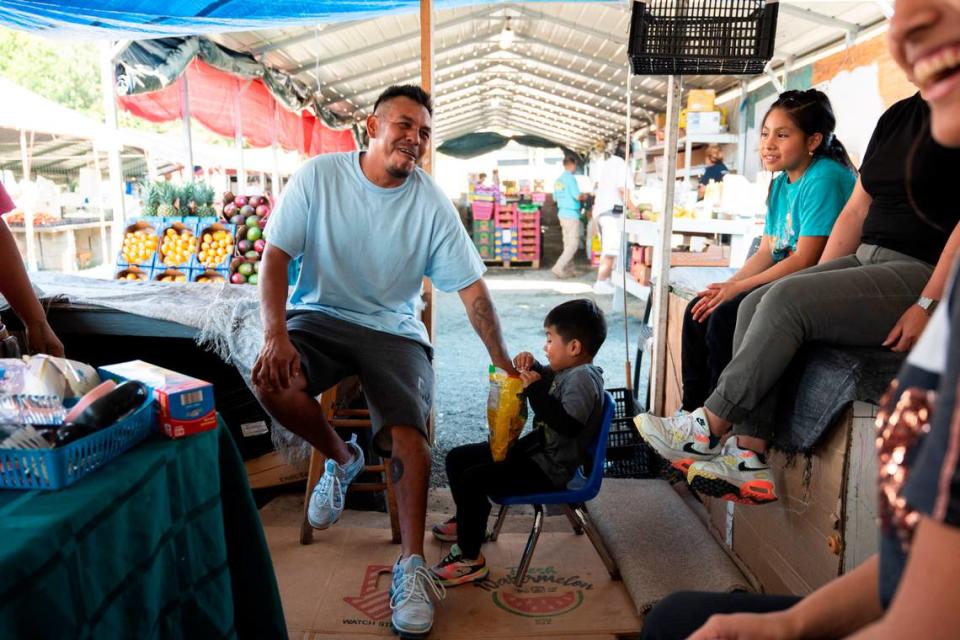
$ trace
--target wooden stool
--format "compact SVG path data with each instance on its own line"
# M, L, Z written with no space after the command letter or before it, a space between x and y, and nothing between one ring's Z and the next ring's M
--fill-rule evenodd
M351 377L323 392L320 397L321 409L329 424L335 428L372 428L368 409L350 409L342 407L344 397L349 397L348 388L356 382L356 377ZM375 465L366 464L363 471L381 474L383 479L379 482L353 482L347 490L351 492L368 492L385 491L393 543L401 543L400 532L396 498L391 477L387 470L389 466L389 459L382 459L382 463ZM319 480L324 470L326 458L319 450L312 449L306 487L303 520L301 525L300 544L311 544L314 531L307 518L307 512L314 487ZM342 401L338 404L338 394Z

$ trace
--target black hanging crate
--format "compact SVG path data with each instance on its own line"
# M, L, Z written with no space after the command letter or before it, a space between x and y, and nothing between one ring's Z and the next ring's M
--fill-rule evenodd
M628 52L634 75L704 75L711 74L740 75L761 73L773 54L778 12L778 0L651 0L647 2L634 1L628 45Z

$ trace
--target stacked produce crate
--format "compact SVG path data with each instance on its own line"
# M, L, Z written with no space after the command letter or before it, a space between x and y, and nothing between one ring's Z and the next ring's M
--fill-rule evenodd
M475 201L474 206L473 239L482 259L488 262L501 264L506 267L521 266L539 267L540 249L540 209L534 205L494 205L491 210L484 209L479 216Z

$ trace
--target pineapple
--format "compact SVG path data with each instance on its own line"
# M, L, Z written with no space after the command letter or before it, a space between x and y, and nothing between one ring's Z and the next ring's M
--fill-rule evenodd
M143 214L144 216L153 217L158 215L158 208L161 204L160 195L160 191L158 187L159 183L155 182L149 182L144 189L144 201Z
M198 183L196 191L196 198L198 215L206 217L214 217L217 215L213 205L215 194L214 188L204 183Z
M181 215L192 215L196 205L196 185L192 182L186 182L180 186L178 193Z
M162 217L172 217L177 215L177 209L175 205L175 201L177 197L177 190L175 186L168 182L158 182L160 204L157 208L157 213Z

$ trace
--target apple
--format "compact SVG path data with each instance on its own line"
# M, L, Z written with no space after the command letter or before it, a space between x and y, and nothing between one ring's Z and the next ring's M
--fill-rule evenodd
M267 216L270 212L269 207L261 203L255 210L257 215L262 217Z
M244 254L254 248L254 244L244 238L237 243L237 247L240 254Z
M245 258L254 260L259 259L260 255L256 250L251 250L245 251L244 256Z
M241 273L237 272L237 273L232 274L230 279L231 283L236 284L244 284L246 281L246 277Z
M249 205L245 205L240 208L240 213L246 216L252 216L255 212L255 208Z
M261 198L255 195L248 198L248 205L253 207L257 207L260 203L261 202Z
M243 215L237 213L229 219L232 224L241 225L244 223L245 219Z
M262 238L255 241L253 247L257 252L262 253L265 249L266 241Z
M246 239L254 242L262 237L262 232L258 227L247 228Z
M249 284L256 285L258 282L258 275L257 273L253 273L247 277L247 283Z
M254 273L258 273L259 272L260 264L261 264L260 261L258 261L253 263L254 271Z
M259 216L255 215L250 215L245 219L244 223L249 227L259 227L260 220Z
M253 264L249 262L244 262L237 266L237 273L233 275L239 274L244 277L251 275L253 272Z
M245 197L243 196L236 196L233 201L236 206L238 207L242 207L246 205L247 201Z
M231 202L224 205L223 210L223 214L225 218L228 218L236 213L237 213L237 209L236 205Z

